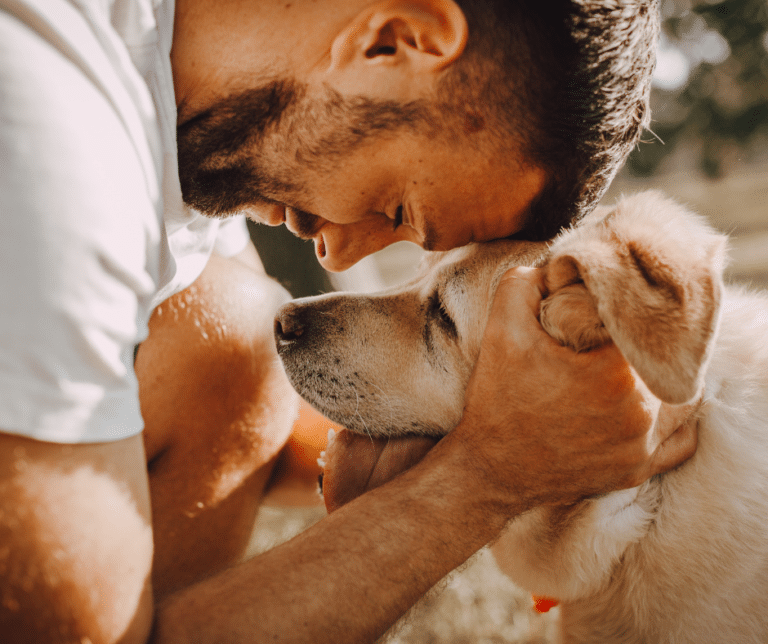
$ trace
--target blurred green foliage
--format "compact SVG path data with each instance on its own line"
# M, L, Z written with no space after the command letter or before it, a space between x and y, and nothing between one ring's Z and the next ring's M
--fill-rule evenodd
M663 160L683 144L692 150L701 169L707 176L718 177L728 173L730 165L737 160L753 161L766 147L768 136L768 0L726 0L721 2L696 0L662 0L663 29L652 99L653 119L651 129L658 139L648 134L629 159L628 168L635 175L648 176L658 171Z

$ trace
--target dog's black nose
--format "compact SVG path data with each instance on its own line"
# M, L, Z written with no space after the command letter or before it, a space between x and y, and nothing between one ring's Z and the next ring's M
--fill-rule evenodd
M285 344L295 341L305 333L307 326L305 315L302 314L302 309L292 303L288 303L279 310L276 316L274 324L274 333L278 344Z

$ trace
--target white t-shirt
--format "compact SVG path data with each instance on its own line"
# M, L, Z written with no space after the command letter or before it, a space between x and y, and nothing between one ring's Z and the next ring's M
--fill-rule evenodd
M227 257L241 250L249 240L242 216L221 221L207 218L183 206L178 179L176 151L176 112L169 56L174 12L173 1L149 0L0 0L0 287L0 430L43 440L67 443L119 440L143 430L133 364L133 346L146 337L148 317L157 303L194 282L213 249Z

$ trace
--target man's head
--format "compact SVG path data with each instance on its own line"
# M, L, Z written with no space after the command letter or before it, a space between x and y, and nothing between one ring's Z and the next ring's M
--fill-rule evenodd
M314 239L320 260L330 270L344 269L368 253L404 238L435 250L517 234L543 240L592 208L637 139L647 118L647 100L656 31L656 3L640 2L465 0L340 0L217 4L220 17L201 32L199 25L206 14L190 12L188 2L199 10L208 0L179 0L172 58L179 108L179 163L184 200L207 214L221 217L241 210L268 224L286 223L294 232Z

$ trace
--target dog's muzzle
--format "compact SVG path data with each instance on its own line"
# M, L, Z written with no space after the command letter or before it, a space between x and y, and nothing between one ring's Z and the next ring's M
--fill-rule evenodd
M309 327L309 316L306 308L292 303L288 303L279 310L275 318L274 325L274 335L278 348L286 346L297 341L300 337L304 336Z

